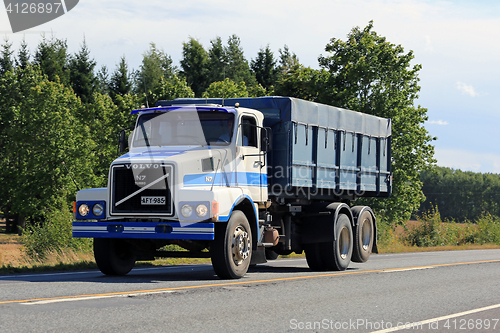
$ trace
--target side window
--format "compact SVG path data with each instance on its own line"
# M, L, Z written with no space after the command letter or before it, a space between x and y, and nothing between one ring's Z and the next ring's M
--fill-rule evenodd
M247 116L243 116L242 118L241 127L242 138L243 142L240 141L239 144L243 146L247 146L258 147L257 140L257 127L255 118Z

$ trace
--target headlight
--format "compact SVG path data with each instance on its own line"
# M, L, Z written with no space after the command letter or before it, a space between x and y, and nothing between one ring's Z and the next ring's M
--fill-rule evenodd
M184 218L188 218L192 215L193 209L190 205L186 204L184 204L181 208L181 213Z
M98 203L94 204L94 205L92 209L92 212L95 217L98 217L102 215L104 211L104 209L102 205Z
M90 211L90 210L87 204L81 204L78 209L78 211L80 215L80 216L84 217L88 215Z
M196 215L201 218L206 217L208 213L208 207L204 204L198 204L196 208Z

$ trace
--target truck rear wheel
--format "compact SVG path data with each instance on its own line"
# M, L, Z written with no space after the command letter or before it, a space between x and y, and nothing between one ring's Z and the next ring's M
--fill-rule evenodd
M358 219L358 225L354 229L354 246L352 258L352 261L362 263L367 261L372 251L375 236L375 232L373 218L369 211L364 211Z
M350 263L353 251L353 234L350 220L346 214L340 214L336 222L335 231L335 237L333 242L325 242L320 244L320 251L325 270L344 271Z
M228 223L215 223L215 238L210 248L212 264L216 274L223 279L235 279L243 277L246 273L249 267L251 261L252 249L252 235L250 226L246 217L242 211L234 211L231 215Z
M135 264L136 258L131 251L129 245L124 240L118 239L98 238L94 238L94 255L97 265L101 272L107 275L125 275L131 271Z

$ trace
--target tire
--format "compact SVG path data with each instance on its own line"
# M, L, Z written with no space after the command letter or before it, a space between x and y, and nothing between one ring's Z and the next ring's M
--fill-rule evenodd
M314 244L305 244L304 247L304 251L306 256L306 260L308 265L311 270L316 271L324 271L325 269L325 265L324 265L320 250L320 244L316 243L312 243Z
M266 248L265 251L265 256L267 260L276 260L279 256L279 254L274 251L270 249Z
M346 214L340 214L336 222L335 229L335 237L333 242L327 242L319 244L320 248L320 252L325 270L341 271L346 270L351 260L353 249L353 234L350 220Z
M375 236L375 231L373 217L369 211L364 211L358 218L358 225L354 229L354 246L352 258L352 261L362 263L367 261L369 257L372 252Z
M136 259L135 255L131 252L130 247L124 240L118 239L94 238L94 255L97 265L101 272L107 275L125 275L131 271L135 264Z
M237 279L243 277L246 273L250 265L252 252L252 235L250 226L246 217L242 211L234 211L231 215L228 223L215 223L215 238L210 248L212 265L216 274L222 279Z

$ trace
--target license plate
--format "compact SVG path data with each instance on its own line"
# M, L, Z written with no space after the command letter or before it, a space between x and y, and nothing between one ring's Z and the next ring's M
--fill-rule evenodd
M141 199L141 205L165 205L166 203L166 197L164 196L142 196Z

